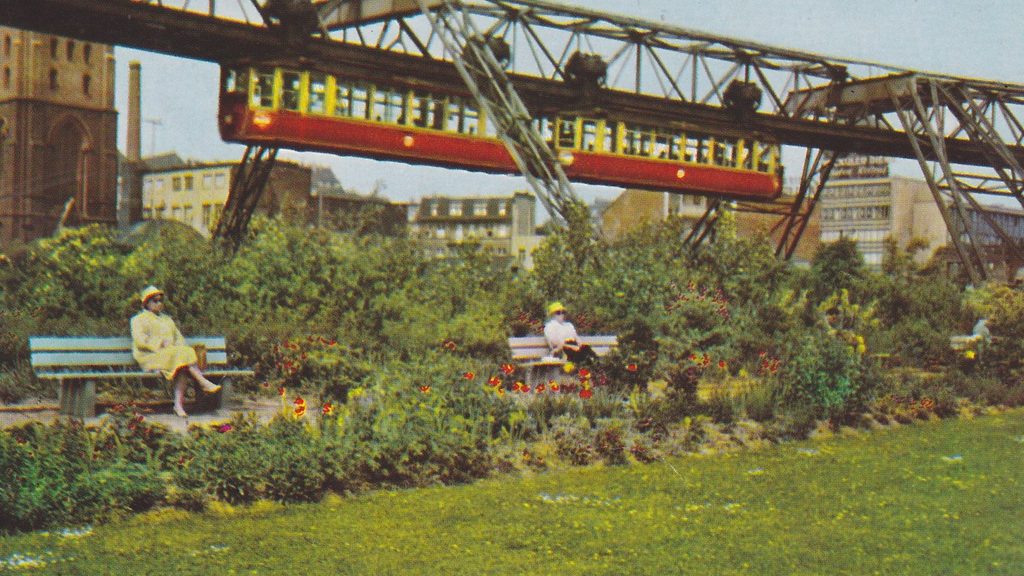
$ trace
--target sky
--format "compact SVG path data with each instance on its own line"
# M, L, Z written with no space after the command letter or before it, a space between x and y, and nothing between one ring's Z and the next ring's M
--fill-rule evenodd
M797 49L823 55L873 62L924 71L1024 84L1024 36L1020 32L1020 5L1010 1L958 0L863 0L856 2L831 0L589 0L577 4L588 8L781 47ZM128 63L137 59L142 65L143 155L173 151L186 159L203 161L240 160L245 147L220 141L216 119L219 72L217 65L116 47L116 106L120 112L118 146L125 148ZM373 160L281 150L279 158L329 166L346 188L365 194L375 189L394 201L409 201L431 195L503 194L530 188L523 177L499 176ZM575 185L576 193L588 202L597 198L614 199L621 189L597 186ZM892 165L895 173L920 178L917 162L901 160ZM784 158L792 167L789 174L798 174L802 152L797 148L785 151ZM560 0L564 5L577 2Z

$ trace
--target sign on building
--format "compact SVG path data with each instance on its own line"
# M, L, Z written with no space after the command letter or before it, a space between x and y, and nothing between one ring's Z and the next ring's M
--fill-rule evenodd
M850 180L874 178L885 178L889 176L889 161L887 157L851 155L837 161L830 176L831 180Z

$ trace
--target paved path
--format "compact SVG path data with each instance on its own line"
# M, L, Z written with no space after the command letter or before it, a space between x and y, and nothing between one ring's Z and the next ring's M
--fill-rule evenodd
M255 413L261 421L269 421L280 409L280 402L269 399L245 400L234 406L213 412L195 412L187 418L181 418L170 412L170 405L143 412L147 421L159 423L179 432L186 432L190 425L205 425L225 422L237 413ZM48 407L38 410L7 410L0 406L0 429L32 421L53 422L58 416L54 400L32 403L35 405ZM100 412L96 417L84 419L87 425L100 424L107 415ZM23 406L30 406L26 402Z

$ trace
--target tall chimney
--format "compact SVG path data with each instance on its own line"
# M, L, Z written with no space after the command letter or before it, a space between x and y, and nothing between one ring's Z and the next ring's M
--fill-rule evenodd
M133 61L129 63L129 82L126 156L130 162L137 162L141 160L141 85L140 62Z
M142 212L142 177L144 166L141 159L141 64L137 61L129 62L128 111L125 158L126 162L123 168L118 213L118 226L124 229L141 220Z

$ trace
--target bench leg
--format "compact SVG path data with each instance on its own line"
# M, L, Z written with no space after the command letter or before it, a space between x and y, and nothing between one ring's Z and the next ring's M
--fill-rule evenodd
M60 380L60 414L80 419L91 418L95 416L96 392L96 386L94 381L73 380Z

